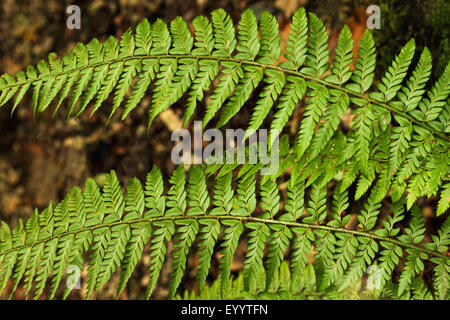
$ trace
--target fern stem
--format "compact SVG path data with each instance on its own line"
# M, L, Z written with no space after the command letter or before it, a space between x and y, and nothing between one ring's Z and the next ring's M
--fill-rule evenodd
M325 230L331 232L344 233L389 242L405 248L413 248L427 254L448 260L450 257L445 254L414 245L399 241L391 238L379 236L373 233L341 228L336 228L324 225L308 224L296 222L282 221L253 217L249 217L225 215L215 216L201 215L183 216L168 216L148 218L141 218L125 221L116 221L111 223L101 224L70 231L31 243L6 250L2 253L5 255L14 251L19 251L24 248L34 246L40 243L44 243L51 240L73 234L90 230L90 231L101 228L111 228L115 226L127 224L148 223L159 221L171 221L191 219L201 220L202 219L233 220L237 220L245 223L250 222L257 222L266 224L281 225L292 227L300 227L318 230Z

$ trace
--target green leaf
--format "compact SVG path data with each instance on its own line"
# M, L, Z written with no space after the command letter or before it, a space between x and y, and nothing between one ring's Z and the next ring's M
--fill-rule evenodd
M211 14L214 31L215 43L214 42L215 51L213 52L213 56L218 57L230 57L234 51L236 47L235 31L232 20L228 14L222 9L215 9Z
M382 82L376 85L383 95L383 101L387 102L394 98L401 87L401 83L405 77L414 54L415 48L415 44L414 40L410 40L402 49L398 56L397 56L381 81Z
M329 68L328 61L329 57L328 42L328 37L326 29L321 20L313 13L309 13L310 29L310 37L308 45L307 55L305 61L305 66L301 70L302 73L313 76L319 77L323 75Z
M251 10L247 8L241 16L241 19L238 26L238 41L236 49L238 53L234 56L238 59L247 60L254 60L259 51L260 47L260 43L258 37L258 28L256 18Z
M266 78L265 76L264 80L267 84L264 89L259 96L258 101L256 105L253 113L251 117L249 125L246 132L245 137L248 137L258 130L267 116L270 110L280 94L285 84L285 77L283 73L276 71L265 70Z
M373 38L371 31L367 29L364 34L360 41L359 48L357 53L357 57L354 70L351 79L356 83L350 83L346 85L347 88L356 92L363 93L367 91L371 86L373 82L375 66L376 62L376 51Z
M331 69L332 75L326 77L325 80L337 84L342 85L350 79L352 72L350 69L350 65L353 61L353 42L352 35L348 26L346 24L341 31L338 38L338 43L336 47L335 55L333 61Z
M194 220L185 220L177 221L177 225L182 226L178 228L178 232L174 238L175 242L173 255L172 274L170 279L169 288L169 297L173 298L180 283L183 275L186 264L186 258L189 250L192 244L195 239L199 229L198 223Z
M292 21L291 27L289 32L288 39L286 45L286 50L285 57L293 64L285 64L287 68L294 69L298 70L301 66L302 67L306 57L308 38L308 23L305 8L299 8L293 16Z
M329 96L329 92L325 86L316 86L314 83L313 88L314 91L310 93L310 97L307 101L307 103L299 131L295 143L295 147L297 154L297 158L300 159L309 145L313 136L315 127L319 120L328 102Z

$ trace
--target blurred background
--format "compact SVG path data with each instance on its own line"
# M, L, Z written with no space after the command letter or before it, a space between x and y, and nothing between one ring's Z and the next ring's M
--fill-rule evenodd
M190 22L197 15L207 15L216 8L224 8L237 24L240 14L250 7L258 17L265 9L277 16L284 44L287 38L291 16L299 6L315 13L324 21L330 36L330 49L333 54L339 30L347 23L355 38L355 51L366 27L366 9L369 4L375 4L381 7L381 29L373 31L377 48L377 79L381 75L408 39L415 38L418 50L427 45L433 56L433 81L438 77L449 60L450 5L448 0L388 0L384 1L330 0L278 0L274 1L218 0L121 0L117 1L101 0L80 1L70 0L0 0L0 72L13 74L31 64L35 65L53 51L62 56L79 41L86 43L96 36L101 42L109 35L120 36L129 26L133 28L146 16L152 23L159 17L168 23L178 15ZM52 111L39 115L39 120L33 117L30 96L27 96L11 118L11 102L0 111L0 219L14 226L18 218L28 218L35 207L42 209L51 201L59 201L75 185L83 186L86 177L95 177L100 185L109 170L114 169L123 183L135 175L143 181L147 171L155 164L159 166L167 177L173 170L172 162L168 161L173 144L170 140L170 130L180 122L183 110L182 102L178 103L167 113L155 121L147 135L147 108L151 99L147 96L139 107L123 122L116 117L105 127L108 111L98 112L91 118L86 114L77 119L67 120L65 112L60 112L52 119ZM148 248L146 254L138 265L135 274L120 299L140 299L145 297L145 289L147 284ZM81 8L81 30L69 30L66 26L66 7L74 4ZM166 299L168 294L167 288L169 268L165 267L158 287L153 296L154 299ZM118 278L109 283L99 294L98 299L113 299ZM232 126L241 127L247 122L252 103L250 100L245 106L240 117L233 120ZM235 273L242 268L244 248L239 247L232 268ZM190 289L194 287L192 268L187 268L183 288ZM83 290L74 290L68 298L83 298ZM433 210L425 205L424 214L432 217ZM23 299L23 291L17 290L16 299ZM213 268L217 268L217 257L214 257Z

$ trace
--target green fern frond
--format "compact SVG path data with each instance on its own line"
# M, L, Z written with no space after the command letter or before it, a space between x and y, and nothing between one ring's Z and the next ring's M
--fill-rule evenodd
M122 118L126 116L141 99L147 83L153 81L146 68L141 68L145 61L164 66L156 70L155 96L150 107L150 122L161 112L180 99L187 90L193 101L186 116L187 119L196 108L196 101L202 100L202 93L217 76L220 80L207 109L205 122L209 122L225 101L235 91L238 80L245 77L247 72L252 72L250 66L262 68L266 78L271 79L275 70L287 76L297 77L346 92L353 99L370 102L401 116L407 115L417 124L434 132L447 143L449 138L440 133L435 124L431 125L425 122L435 120L441 110L448 94L448 66L440 80L423 101L419 101L429 75L430 59L428 51L424 50L416 71L403 87L402 83L414 54L414 41L410 41L398 56L378 86L381 92L369 92L372 99L362 95L372 86L375 63L375 49L371 33L367 30L361 41L355 71L350 72L352 40L349 28L345 26L340 34L330 75L321 80L328 68L327 31L318 17L310 12L309 18L302 7L294 14L285 54L288 61L278 64L281 51L280 38L276 21L273 16L266 12L262 14L259 26L251 10L247 10L243 13L236 30L229 15L222 8L212 12L212 24L205 16L194 19L194 36L188 29L186 23L179 17L172 21L169 29L160 18L152 24L145 19L137 26L134 36L129 28L122 36L120 42L110 37L103 44L94 39L86 46L80 43L61 60L54 53L50 54L48 63L41 61L36 69L30 65L26 73L21 71L15 76L5 74L0 77L0 104L5 104L16 95L13 110L17 108L27 91L33 87L33 108L35 112L43 112L60 92L56 110L73 88L69 108L69 116L81 97L81 101L77 114L81 114L91 101L95 100L91 113L95 112L115 88L111 116L117 111L135 78L141 79L138 92L129 96ZM197 79L196 65L220 62L224 69L221 76L216 68L203 69L202 76ZM397 100L390 105L385 104L397 95L404 106L400 107ZM253 86L242 89L246 96L257 88ZM223 118L221 126L230 119ZM433 115L424 116L432 110ZM419 109L413 110L418 103Z
M88 270L87 297L96 292L120 269L119 294L125 287L143 253L144 246L150 242L150 282L148 288L149 298L154 288L167 255L166 242L174 237L174 249L170 254L173 258L169 290L171 297L175 297L187 264L187 257L193 244L198 239L197 277L200 289L204 288L215 244L221 242L220 259L221 296L228 292L231 262L241 235L246 229L250 231L243 273L244 289L253 293L262 267L265 271L265 290L271 290L276 283L279 271L284 261L290 261L293 287L301 282L300 274L305 271L310 260L314 261L319 289L333 288L341 292L362 278L369 265L377 264L381 271L381 289L390 284L393 270L401 270L398 286L398 295L415 290L417 277L428 260L437 265L434 271L434 295L442 299L448 295L448 256L444 254L450 244L450 232L448 218L439 233L424 241L425 228L418 207L413 208L408 226L402 231L395 226L407 216L404 198L391 207L393 214L378 223L381 204L374 201L377 190L373 189L364 209L358 217L360 228L351 230L346 227L349 217L341 215L348 207L349 193L335 193L332 207L328 208L326 189L318 184L313 185L305 218L304 213L305 190L303 181L289 182L288 204L281 211L278 184L268 179L260 188L262 215L256 216L256 198L255 180L250 180L233 195L230 173L217 179L213 204L204 200L208 198L205 176L201 167L191 167L187 181L183 166L178 166L170 180L172 185L166 196L162 195L160 170L154 167L147 177L151 183L144 188L138 179L132 178L127 185L124 197L114 171L109 174L101 193L93 180L88 180L84 192L75 187L62 202L32 216L26 223L20 221L12 231L4 222L0 230L0 291L4 289L9 278L13 279L12 294L23 281L28 293L39 299L46 289L47 279L51 279L48 296L52 299L60 286L69 265L84 265L83 253L88 252ZM292 251L290 260L285 255L290 247ZM162 204L167 196L167 210ZM234 197L235 201L231 211L230 202ZM194 187L202 192L188 191ZM64 298L71 292L66 288Z
M288 38L285 54L287 61L278 63L282 49L276 19L267 12L262 14L259 24L250 9L244 12L236 29L228 13L221 9L212 12L211 21L205 17L197 17L193 22L195 33L191 33L186 23L180 18L173 19L169 27L160 19L151 24L148 20L141 21L134 35L129 28L118 41L110 36L103 44L95 39L86 45L80 43L61 60L53 53L49 55L49 62L41 61L36 69L31 66L14 76L5 74L0 77L0 106L14 99L12 111L16 110L26 93L33 88L32 102L34 113L44 112L59 93L55 113L70 93L68 115L81 115L92 102L91 114L96 112L109 95L114 96L109 114L111 118L124 103L122 119L126 118L136 107L151 86L153 91L149 112L149 125L163 111L187 95L184 125L193 116L203 100L207 100L203 122L204 127L221 111L216 127L223 127L236 115L258 87L262 87L248 125L247 137L259 128L275 108L274 119L271 125L271 142L284 129L298 102L306 96L306 109L299 123L295 148L298 158L303 158L307 149L309 157L302 159L307 168L324 152L345 113L350 108L356 116L352 129L347 135L357 153L361 174L368 179L371 175L369 160L380 146L377 136L391 126L394 133L388 165L384 166L379 179L385 187L379 189L378 199L385 195L392 183L396 196L406 191L412 193L412 201L418 197L417 187L403 184L417 171L418 152L423 159L433 150L442 154L448 153L449 142L447 125L450 66L446 67L441 77L430 90L426 90L431 68L431 58L427 48L423 51L410 77L404 81L413 61L415 47L413 39L403 48L377 86L379 92L371 91L374 77L376 51L370 31L366 31L360 42L354 72L348 67L352 62L352 37L348 27L344 27L339 37L335 55L329 71L326 29L318 17L300 8L294 15ZM212 85L211 95L206 99L206 93ZM437 167L429 160L425 160L432 167Z

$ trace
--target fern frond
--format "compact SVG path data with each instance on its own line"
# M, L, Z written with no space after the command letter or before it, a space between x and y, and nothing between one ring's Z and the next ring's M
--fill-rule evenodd
M361 40L354 72L350 72L352 40L348 27L344 27L339 37L330 75L323 77L328 68L327 34L324 25L316 15L310 13L308 18L304 8L299 8L294 15L288 38L285 56L289 60L278 64L281 48L277 22L268 12L262 14L259 26L253 13L249 9L243 13L236 31L230 16L221 8L212 13L212 24L206 17L197 17L193 23L195 31L193 36L184 21L179 17L170 22L170 30L160 18L152 24L145 19L137 26L135 36L129 28L122 36L120 42L110 36L103 44L94 39L86 46L80 43L61 60L53 53L49 55L49 62L41 61L36 68L30 66L25 73L21 71L15 77L7 74L0 76L0 105L5 104L14 97L13 111L17 108L28 90L33 89L33 109L35 113L44 111L59 93L55 113L72 90L68 111L70 116L81 99L76 115L80 115L97 95L91 114L97 111L110 94L115 91L110 117L119 109L132 82L137 77L139 81L135 85L122 113L122 119L142 100L146 90L156 77L150 113L149 124L161 112L176 102L188 91L190 96L184 122L191 117L213 80L218 77L219 80L208 104L204 122L208 123L222 106L224 101L238 90L245 96L235 101L219 122L221 127L231 119L256 88L258 81L272 79L275 71L282 73L285 79L303 79L345 92L359 105L373 104L410 120L416 125L428 129L448 145L448 138L442 132L442 125L435 120L442 111L448 92L449 66L431 91L425 92L424 87L429 76L431 59L428 50L424 50L415 71L405 85L401 85L414 55L414 42L410 41L397 57L378 86L381 92L369 92L369 97L362 95L372 86L375 64L375 47L370 31L366 32ZM290 87L286 87L271 98L284 97L279 101L297 100ZM247 74L254 72L255 67L265 74L264 79ZM289 107L281 118L290 117L292 106L289 102ZM268 94L264 94L258 99L263 106ZM247 79L244 83L253 85L237 85L240 79ZM261 114L262 119L266 115L267 105ZM399 101L390 101L398 94ZM284 126L284 120L274 128ZM219 73L219 64L225 69ZM420 101L422 94L428 97Z
M340 213L345 210L347 193L335 197L331 221L326 223L327 209L325 188L314 183L307 211L311 215L297 222L303 211L303 182L292 184L289 200L283 219L274 219L280 210L277 184L269 179L261 188L261 208L266 211L262 216L254 217L255 204L249 206L249 196L244 196L243 190L238 192L235 204L249 214L242 214L240 210L225 211L223 201L215 201L213 206L221 209L210 213L209 204L206 212L196 211L186 217L182 200L190 186L196 186L205 179L200 168L191 169L187 187L185 183L183 167L179 166L172 177L172 188L168 191L167 209L161 215L155 214L161 207L160 186L152 191L147 187L145 192L138 179L132 179L127 185L124 201L114 172L109 174L101 197L94 181L88 180L84 194L76 187L66 199L55 207L53 214L49 214L51 208L33 216L26 224L20 223L11 232L8 226L1 224L1 262L0 274L3 288L9 277L13 277L16 288L22 277L26 278L25 284L30 288L30 281L36 283L34 297L39 297L44 291L47 278L52 274L50 297L54 295L64 275L65 269L82 251L90 252L87 295L100 289L111 277L117 268L122 268L118 292L123 290L142 254L145 243L151 242L151 267L148 294L153 290L166 255L166 242L175 235L175 241L173 273L170 283L170 295L174 296L181 280L191 245L199 237L199 255L198 279L202 288L205 281L215 243L222 240L221 263L222 294L226 292L232 258L241 234L245 230L251 230L244 270L244 286L250 290L257 279L257 274L267 258L266 288L270 288L288 248L293 245L292 270L298 273L306 267L313 243L316 247L318 264L324 267L325 273L321 275L321 287L335 284L343 289L357 279L374 258L379 244L383 248L379 260L384 282L388 282L395 267L404 255L408 258L400 280L400 293L410 288L416 275L422 270L421 263L429 258L447 263L448 258L441 253L449 248L448 223L444 224L443 229L424 248L418 245L423 239L424 228L416 208L409 227L401 237L395 237L401 229L395 228L395 224L404 219L404 201L393 205L394 214L385 220L381 229L375 228L380 204L373 203L376 191L372 191L366 209L358 218L361 225L361 231L345 229ZM222 194L230 199L229 174L219 178L216 197ZM204 196L202 192L194 194L188 191L188 199L195 205L203 203ZM154 168L147 178L157 183L160 178L159 170ZM255 190L244 185L245 191L254 196ZM263 252L267 245L269 249L266 259ZM220 236L220 226L224 227L224 236ZM99 217L97 210L102 210L104 218ZM75 249L81 244L85 249ZM229 189L223 194L223 188ZM54 226L48 231L48 225ZM439 290L444 291L440 283Z
M166 242L175 237L173 271L170 283L170 296L174 296L183 276L190 248L198 237L199 242L197 275L200 287L203 288L216 242L221 241L220 275L222 296L227 291L232 258L243 230L251 230L244 269L244 287L251 292L262 266L266 266L266 289L271 288L288 249L292 246L291 268L295 283L301 280L295 274L301 274L307 266L313 243L317 252L315 259L324 272L319 278L321 289L336 285L342 291L363 276L367 267L376 259L382 272L382 287L391 281L391 275L403 256L407 259L399 281L399 294L411 289L416 277L423 269L423 265L429 258L438 265L436 272L437 279L446 278L444 265L449 259L444 253L450 244L448 221L443 225L442 230L423 246L418 245L423 241L425 229L417 207L413 209L413 217L403 235L397 236L400 230L394 226L405 217L404 201L395 203L392 209L394 214L383 221L381 229L376 227L380 205L374 201L376 190L372 191L364 211L358 217L361 227L360 231L345 229L347 219L341 220L341 214L346 208L347 192L334 197L332 215L327 214L326 189L314 183L307 211L310 215L297 222L303 211L304 186L302 181L290 185L289 201L282 219L275 218L280 210L277 184L269 179L261 188L261 208L266 211L257 218L254 214L256 199L248 200L255 196L254 180L237 191L235 205L241 209L230 210L229 204L233 193L229 186L231 174L219 177L213 209L206 205L207 212L195 211L186 216L182 198L187 196L193 206L204 203L204 193L190 193L191 185L201 189L205 178L200 167L191 168L187 186L183 166L178 166L171 179L172 186L167 195L167 211L161 204L163 198L158 181L162 182L159 170L155 166L148 176L148 181L154 181L155 188L146 187L146 191L135 177L127 185L124 201L114 171L109 174L102 195L92 180L88 180L84 194L76 187L53 211L50 207L40 214L36 213L25 223L21 222L11 231L4 222L1 228L0 275L2 291L9 277L13 277L13 292L23 279L27 290L35 283L34 297L38 298L45 290L47 278L52 277L49 298L55 295L69 263L75 263L82 252L89 252L87 297L98 290L110 279L117 268L121 268L118 294L123 290L141 256L146 242L151 242L149 297L153 291L166 256ZM448 287L436 282L439 297L445 297ZM227 198L225 206L219 195ZM375 256L381 245L380 258ZM267 245L268 249L267 258L263 254ZM326 224L327 215L331 220ZM65 297L71 292L66 290Z

